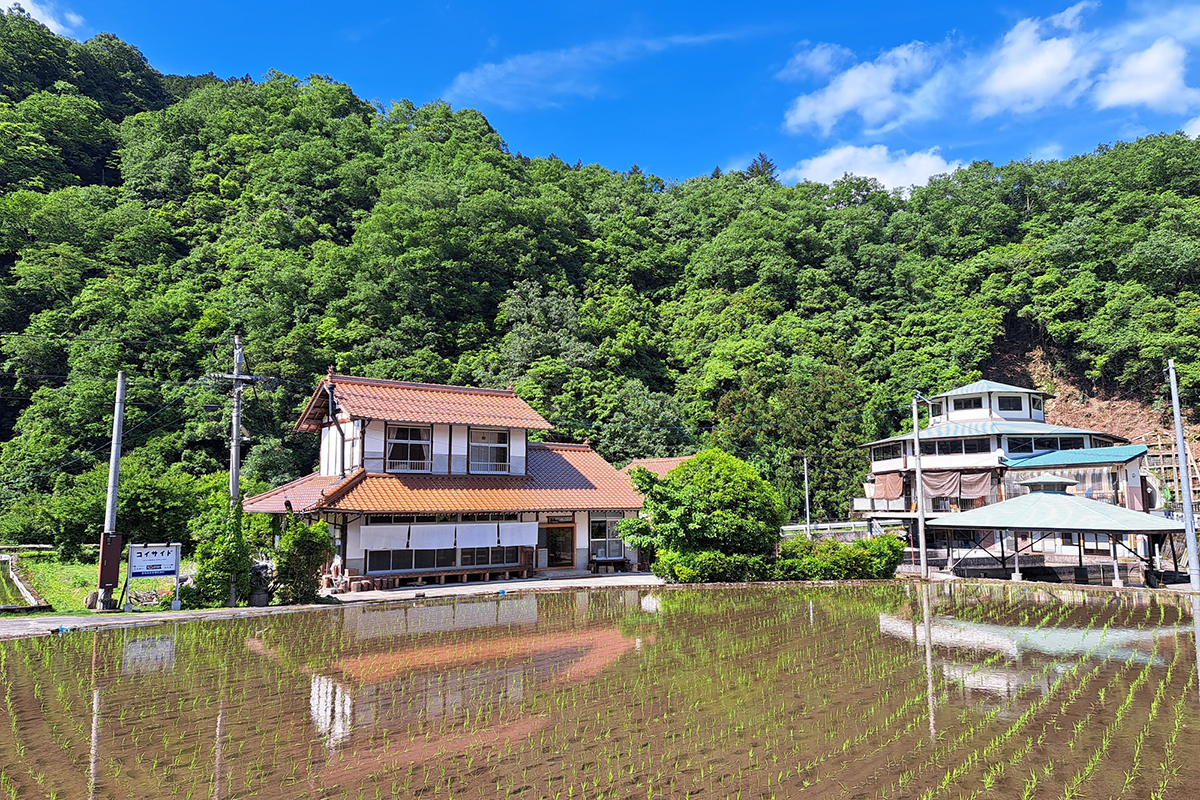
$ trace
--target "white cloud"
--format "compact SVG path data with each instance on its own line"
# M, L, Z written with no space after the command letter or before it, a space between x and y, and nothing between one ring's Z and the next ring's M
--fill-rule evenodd
M39 21L56 34L63 35L69 35L84 24L84 18L74 12L67 9L60 12L54 2L43 2L39 0L21 0L20 5L30 16Z
M834 44L820 43L794 55L775 76L782 80L795 80L811 77L821 78L832 74L844 64L854 59L854 53L847 48Z
M1083 0L1057 14L1053 15L1046 20L1049 24L1067 31L1077 31L1081 26L1083 13L1098 7L1100 3L1090 0Z
M1180 112L1186 110L1200 99L1200 93L1185 84L1185 71L1186 49L1172 38L1162 37L1145 50L1127 55L1114 64L1101 78L1096 89L1096 101L1099 108L1132 105L1144 105L1156 110Z
M1059 143L1055 142L1051 142L1042 145L1034 149L1030 155L1031 159L1035 161L1045 161L1058 160L1062 158L1064 153L1064 147Z
M869 126L879 131L890 129L908 120L932 115L938 103L944 77L934 71L940 57L934 49L922 42L912 42L885 52L873 61L859 63L835 76L823 89L796 97L785 116L785 128L794 133L814 126L824 135L829 135L832 129L843 117L856 114Z
M510 110L557 106L570 97L591 97L601 90L595 74L607 66L682 46L701 45L732 38L732 34L713 34L702 36L673 36L654 39L628 39L604 41L553 51L540 51L512 56L499 63L484 63L472 70L458 74L442 95L451 102L460 104L480 102Z
M1195 138L1200 138L1200 115L1184 124L1183 129L1184 133L1189 136Z
M1043 23L1035 19L1025 19L1017 23L1004 37L1000 45L987 59L985 65L986 75L974 92L979 99L973 108L977 116L986 117L1006 112L1028 113L1053 105L1069 105L1091 85L1090 75L1099 57L1086 49L1086 42L1078 35L1042 38Z
M865 147L842 145L825 151L814 157L800 161L796 166L781 172L781 179L788 182L810 180L827 183L840 179L846 174L875 178L888 187L902 189L915 185L923 185L934 175L952 171L962 166L960 161L948 161L940 155L937 147L911 153L901 150L891 151L884 144Z

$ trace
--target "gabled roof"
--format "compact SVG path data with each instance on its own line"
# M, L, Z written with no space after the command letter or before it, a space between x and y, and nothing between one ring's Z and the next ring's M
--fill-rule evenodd
M1124 441L1123 437L1097 431L1053 425L1041 422L1022 420L1007 420L998 419L967 422L950 422L934 425L921 430L920 439L924 441L938 439L993 435L1057 436L1070 435L1094 435ZM872 442L862 446L869 446L902 441L911 441L912 435L908 433Z
M398 381L331 374L324 377L294 427L298 431L317 432L328 411L327 386L332 385L335 402L342 412L352 418L385 420L389 422L426 424L445 423L549 430L552 426L510 389L491 389Z
M997 530L1092 531L1109 533L1163 532L1184 530L1182 522L1122 507L1061 492L1037 491L998 503L938 518L929 522L930 527L943 528Z
M685 456L639 459L634 459L621 470L628 474L635 467L641 467L657 474L660 479L666 477L667 473L691 458L692 455Z
M1147 445L1125 445L1108 447L1095 447L1088 449L1055 451L1026 458L1005 458L1003 464L1011 469L1049 469L1068 466L1083 466L1097 464L1123 464L1147 454Z
M1020 387L988 380L980 380L970 384L952 389L934 396L929 399L935 399L955 396L999 392L1037 395L1048 398L1053 398L1053 394L1025 387Z
M630 484L627 476L614 468L586 444L531 443L527 446L526 475L485 475L377 474L357 470L342 481L313 475L245 501L244 508L247 512L282 513L284 490L312 501L303 508L292 498L296 512L401 513L511 512L518 511L630 510L642 508L642 498Z

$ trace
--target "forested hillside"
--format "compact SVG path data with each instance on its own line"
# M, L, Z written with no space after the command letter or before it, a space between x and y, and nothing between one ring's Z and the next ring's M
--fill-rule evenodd
M802 508L801 458L810 456L816 516L842 517L867 464L856 444L903 428L912 390L937 391L978 377L993 353L1041 348L1054 368L1097 391L1131 391L1148 402L1162 395L1156 375L1168 357L1178 358L1186 403L1200 398L1200 144L1180 134L1149 137L1058 162L976 163L902 197L865 178L782 186L765 157L743 172L719 173L669 185L635 167L623 171L514 154L479 112L436 104L375 108L332 79L271 74L257 81L160 76L134 48L107 34L81 44L55 36L27 16L0 15L0 404L0 539L71 544L99 536L115 373L130 373L120 527L137 540L200 537L220 506L228 426L226 388L201 377L229 369L231 335L244 333L250 369L280 380L248 395L246 485L251 490L305 474L315 466L316 439L290 432L298 409L325 368L376 377L514 387L555 425L554 439L590 440L608 460L683 453L716 444L752 462L779 486L792 513Z

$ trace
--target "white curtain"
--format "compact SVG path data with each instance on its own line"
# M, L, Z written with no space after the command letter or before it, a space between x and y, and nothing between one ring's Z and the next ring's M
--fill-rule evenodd
M421 525L417 524L410 527L409 541L411 549L431 549L454 548L455 524L429 524Z
M477 547L493 547L497 545L497 522L489 523L461 523L457 525L457 544L458 548Z
M363 550L378 550L405 549L409 529L409 525L388 525L384 526L372 525L365 525L360 528L360 545Z
M500 546L536 546L538 537L538 522L509 522L499 524Z

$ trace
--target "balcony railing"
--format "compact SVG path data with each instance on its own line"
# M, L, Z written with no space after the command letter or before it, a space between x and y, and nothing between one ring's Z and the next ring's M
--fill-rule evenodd
M428 460L389 460L386 461L386 472L431 472L431 462Z
M471 461L469 467L470 473L480 473L507 474L511 471L509 463L484 462L477 462Z
M946 514L969 510L998 502L998 494L992 493L982 498L924 498L924 512L931 514ZM857 498L853 499L853 510L859 512L878 513L882 512L915 514L917 510L915 503L911 497L893 499Z

